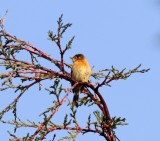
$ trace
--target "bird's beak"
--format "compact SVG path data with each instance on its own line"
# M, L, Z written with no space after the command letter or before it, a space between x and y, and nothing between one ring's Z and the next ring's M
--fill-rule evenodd
M71 60L73 60L73 57L70 57Z

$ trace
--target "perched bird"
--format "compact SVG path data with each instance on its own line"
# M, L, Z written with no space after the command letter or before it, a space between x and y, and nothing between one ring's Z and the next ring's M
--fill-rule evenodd
M72 79L76 80L77 81L84 82L88 82L89 78L91 74L91 68L88 62L84 56L83 54L76 54L75 56L71 57L71 58L73 62L73 63L71 71L71 75ZM83 88L81 87L83 86L78 86L74 88L73 91L74 95L73 100L73 106L74 106L78 107L78 104L79 94Z

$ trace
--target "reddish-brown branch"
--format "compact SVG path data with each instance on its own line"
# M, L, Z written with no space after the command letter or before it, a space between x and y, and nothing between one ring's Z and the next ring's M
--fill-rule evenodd
M98 82L98 86L96 88L97 92L98 90L98 89L104 85L109 84L105 82L107 81L109 74L110 76L110 72L106 75L108 76L105 76L104 80L99 84ZM107 70L107 69L106 68L106 70Z
M69 130L78 131L78 133L88 133L86 132L90 133L88 132L93 133L97 133L102 136L108 141L115 141L112 137L106 134L103 134L103 131L96 129L95 130L86 128L82 128L78 126L79 127L73 127L65 126L67 127L61 126L57 127L53 126L53 127L47 129L45 133L42 135L42 139L48 134L51 132L55 131L56 130Z
M32 53L40 56L52 62L54 62L55 65L60 69L61 69L61 65L57 62L59 61L55 61L57 60L50 58L52 57L48 57L50 56L45 53L41 51L41 50L27 42L22 40L17 39L16 37L9 34L5 32L5 35L3 36L8 37L13 39L13 40L22 44L21 47L26 50ZM33 49L31 49L25 46L28 46L32 48Z
M107 120L111 120L111 119L108 108L105 101L102 96L99 92L94 85L88 82L89 83L84 82L80 82L83 84L91 88L97 95L100 100L100 102L103 106L103 110L102 111Z
M57 108L53 110L52 113L48 116L47 121L46 119L43 123L42 122L38 128L31 137L32 139L32 141L35 137L45 125L46 123L47 125L47 123L53 116L58 110L62 104L66 101L66 99L71 91L77 86L77 83L75 83L72 87L67 93L64 97L59 103L60 104L56 107Z
M44 67L41 67L41 70L45 71L51 75L56 77L56 76L64 79L68 81L72 81L71 80L70 74L66 72L65 74L60 73ZM17 60L2 58L0 56L0 59L13 61L14 62L18 62L22 63L27 64L29 70L29 67L34 67L32 68L36 69L36 65L34 65L24 61ZM33 73L35 73L34 70Z
M63 57L64 55L63 51L61 47L61 41L59 36L55 41L56 45L57 45L60 52L61 59L60 70L64 73L65 73L64 66L64 61Z

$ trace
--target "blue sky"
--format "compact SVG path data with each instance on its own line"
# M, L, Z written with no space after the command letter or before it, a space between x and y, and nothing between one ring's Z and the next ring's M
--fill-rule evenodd
M123 81L122 80L113 82L111 87L103 88L101 91L104 95L110 110L111 116L121 116L126 118L129 124L128 126L120 127L116 130L117 135L121 141L144 141L157 140L157 135L159 135L160 117L159 108L160 104L159 101L160 97L159 93L160 75L160 68L158 62L160 58L160 6L158 0L107 0L95 1L91 0L83 1L84 0L78 1L71 0L65 1L49 1L29 0L25 1L17 0L12 1L7 0L1 1L0 8L0 16L3 16L6 10L8 9L8 14L6 19L5 28L10 34L14 35L23 40L25 40L38 47L47 53L53 55L54 57L58 57L55 45L47 40L47 34L48 30L56 29L56 22L59 16L63 13L64 15L64 22L70 22L74 24L68 31L64 39L64 43L74 35L76 36L73 45L73 49L66 54L65 59L70 63L69 57L70 57L77 53L84 53L92 67L95 66L95 71L105 68L110 68L112 65L119 69L125 68L132 69L142 63L142 68L148 68L152 69L148 73L142 74L136 74L132 76L127 80ZM40 95L38 91L32 95L33 89L28 94L22 98L19 112L26 109L25 116L27 118L38 119L34 117L29 109L42 109L37 112L39 112L47 106L47 98L42 94ZM0 92L0 109L3 109L14 97L14 93L8 92ZM11 128L0 123L0 140L9 140L9 135L5 132ZM84 140L88 138L93 141L99 139L104 140L96 135L92 134L87 136L79 136L76 141ZM89 109L82 108L83 112L80 111L82 117L85 112L87 113ZM23 135L23 131L18 131L18 135Z

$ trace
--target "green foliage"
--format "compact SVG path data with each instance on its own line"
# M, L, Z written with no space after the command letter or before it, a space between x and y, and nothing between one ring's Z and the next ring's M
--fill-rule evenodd
M126 122L126 119L125 118L117 117L113 117L111 121L111 128L116 129L119 124L121 126L128 125Z
M75 141L77 136L81 133L83 134L90 133L96 133L101 136L108 141L115 141L117 137L114 130L119 126L127 125L125 118L119 117L111 117L106 103L103 97L99 90L101 87L105 87L111 86L111 82L116 81L121 79L125 80L135 73L144 73L150 70L148 69L144 69L140 70L141 65L127 71L126 67L125 69L119 70L113 66L109 69L104 69L97 72L92 72L92 77L96 79L96 83L86 82L77 82L71 78L70 69L68 72L68 68L71 69L71 65L64 61L64 56L67 51L72 48L72 46L75 36L74 36L68 41L64 47L60 44L67 30L73 24L69 23L63 24L63 15L61 15L57 22L58 25L56 33L51 30L48 31L48 39L56 44L57 48L60 53L60 58L53 58L49 55L42 51L38 48L27 42L19 39L15 36L8 34L4 28L4 23L5 15L0 21L0 66L7 71L0 73L0 91L4 91L9 89L13 90L13 94L15 97L13 101L0 111L0 122L4 124L9 124L14 126L14 134L8 131L9 135L14 139L19 139L16 135L17 130L23 127L36 129L34 133L28 133L22 140L28 141L32 140L39 141L45 139L47 135L54 131L63 130L68 131L68 136L64 136L58 141L64 140ZM18 108L18 103L22 96L27 90L36 85L39 84L39 91L40 91L44 88L52 100L51 105L49 106L43 111L38 115L42 118L40 122L27 119L27 121L21 119L17 111L19 107ZM82 97L79 101L79 106L77 110L73 106L69 96L73 89L78 85L84 85ZM85 106L86 111L87 110L96 104L94 112L90 112L88 116L88 120L86 122L86 126L82 127L78 121L77 113L79 112L79 108ZM53 119L54 115L58 113L65 102L68 102L67 106L63 107L64 111L68 109L67 113L61 113L61 116L65 118L59 124ZM42 65L40 59L44 59L45 61L49 61L52 66L56 67L56 69L49 69ZM30 57L25 60L21 59L20 60L17 56L22 52L28 54L25 56ZM13 120L9 121L8 122L5 118L6 113L10 114L9 111L13 114ZM75 84L67 89L66 85L68 81L69 84L74 82ZM47 88L43 87L43 82L48 84ZM52 141L56 140L55 139L56 135L54 134ZM18 81L15 85L14 80ZM53 83L49 85L48 81ZM34 114L34 110L30 112Z

